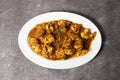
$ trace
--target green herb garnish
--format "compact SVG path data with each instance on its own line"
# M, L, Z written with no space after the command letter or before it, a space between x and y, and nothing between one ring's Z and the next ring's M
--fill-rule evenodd
M61 36L62 35L60 30L59 29L56 29L55 33L56 32L58 36Z
M70 58L70 55L65 55L64 58L64 60L66 60Z

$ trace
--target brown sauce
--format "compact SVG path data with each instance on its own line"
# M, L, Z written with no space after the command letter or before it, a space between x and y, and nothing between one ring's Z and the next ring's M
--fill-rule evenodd
M68 59L74 57L86 55L89 50L93 40L94 40L95 36L96 36L96 32L93 32L93 33L88 29L84 27L80 24L75 23L67 20L54 20L56 21L43 22L45 23L38 24L29 32L28 39L28 43L30 47L33 51L39 55L51 60L57 60Z

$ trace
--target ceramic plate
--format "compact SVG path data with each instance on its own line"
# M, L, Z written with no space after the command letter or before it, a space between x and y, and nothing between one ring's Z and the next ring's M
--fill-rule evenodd
M47 12L49 13L45 13L37 16L31 19L27 22L25 24L22 28L19 33L18 39L18 43L20 48L22 52L25 56L27 58L31 61L43 67L55 69L67 69L77 67L87 63L93 59L98 53L100 49L102 42L102 40L100 32L95 24L91 21L85 17L84 16L73 13L67 12ZM56 20L60 20L58 19L63 19L75 22L81 24L85 27L90 29L93 33L95 30L96 34L97 32L96 37L91 46L90 50L86 55L70 59L66 60L60 60L54 61L46 59L38 55L31 50L28 45L27 41L27 37L29 32L36 24L49 21Z

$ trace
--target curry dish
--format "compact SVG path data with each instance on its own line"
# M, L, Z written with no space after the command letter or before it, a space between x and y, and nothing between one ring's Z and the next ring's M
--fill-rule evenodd
M28 37L28 43L30 47L33 51L39 55L51 60L65 60L73 57L82 56L84 55L89 51L91 44L94 39L96 35L96 32L93 32L93 33L88 29L82 26L82 24L78 24L67 20L54 20L56 21L43 22L45 23L38 24L29 32Z

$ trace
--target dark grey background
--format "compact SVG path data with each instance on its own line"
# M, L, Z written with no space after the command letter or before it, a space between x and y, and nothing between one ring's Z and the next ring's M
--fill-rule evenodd
M120 80L119 75L120 77L120 0L0 0L0 80ZM18 46L17 40L19 31L26 22L33 17L45 12L49 12L50 11L68 11L83 15L86 17L90 19L97 25L101 32L103 37L103 44L101 50L95 59L88 63L80 67L75 68L66 70L54 70L41 67L31 62L26 58L23 55Z

